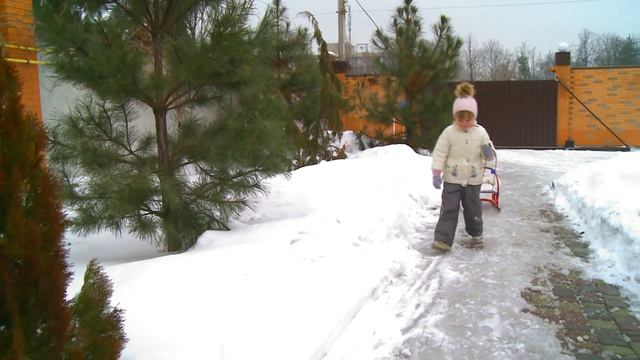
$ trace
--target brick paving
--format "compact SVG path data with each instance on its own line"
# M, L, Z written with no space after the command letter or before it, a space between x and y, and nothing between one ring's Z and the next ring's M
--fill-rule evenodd
M588 279L577 269L563 269L551 264L537 270L537 274L531 285L522 291L521 295L532 308L524 310L542 318L557 326L557 335L566 351L574 355L577 360L603 360L607 359L640 360L640 320L629 311L628 299L621 295L619 288L599 279ZM542 210L540 215L551 223L551 228L559 248L564 247L568 248L574 256L587 260L590 252L588 245L580 240L580 235L575 233L562 224L560 215Z

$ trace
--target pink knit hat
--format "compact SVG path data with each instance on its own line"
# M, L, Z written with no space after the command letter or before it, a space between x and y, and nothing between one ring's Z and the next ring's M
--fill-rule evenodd
M458 84L455 91L456 97L453 104L453 115L460 111L468 111L473 113L475 119L477 119L478 111L478 106L476 101L473 96L475 92L473 85L467 82L463 82Z

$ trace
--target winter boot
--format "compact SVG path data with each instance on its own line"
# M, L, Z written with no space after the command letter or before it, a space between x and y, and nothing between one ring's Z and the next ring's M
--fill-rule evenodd
M434 241L431 246L432 248L433 249L438 250L444 252L450 251L451 250L451 246L443 242L439 241Z
M481 236L474 236L474 237L462 239L460 243L463 247L470 248L482 248L484 245L483 237Z

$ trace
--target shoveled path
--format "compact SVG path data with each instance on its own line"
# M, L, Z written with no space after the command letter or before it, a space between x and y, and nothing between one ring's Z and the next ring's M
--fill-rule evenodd
M455 245L452 252L439 257L427 249L432 237L432 229L427 229L423 245L427 264L437 260L437 271L431 271L431 281L438 285L429 287L429 294L422 294L431 304L405 331L407 339L392 357L396 359L517 359L639 359L640 347L637 343L637 320L628 312L616 288L598 280L590 281L581 278L580 265L574 254L585 256L589 251L570 230L563 218L554 213L551 195L551 180L562 174L561 170L506 161L502 161L499 166L502 186L500 199L503 211L499 212L487 205L484 209L486 247L482 250L471 250ZM458 239L463 235L461 218Z

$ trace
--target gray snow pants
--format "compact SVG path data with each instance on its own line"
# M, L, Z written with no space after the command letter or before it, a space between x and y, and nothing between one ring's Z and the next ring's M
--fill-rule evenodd
M480 197L480 191L481 185L470 185L464 186L445 182L442 193L442 201L440 215L435 229L434 240L445 243L451 246L454 240L458 220L460 205L462 202L466 232L471 236L481 236L483 232L482 207Z

